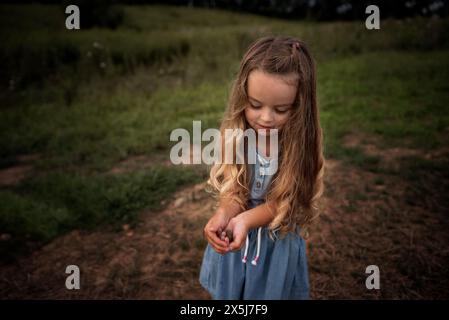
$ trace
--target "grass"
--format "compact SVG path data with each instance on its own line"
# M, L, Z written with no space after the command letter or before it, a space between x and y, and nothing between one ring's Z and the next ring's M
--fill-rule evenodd
M16 188L0 191L0 224L5 230L14 232L15 241L31 240L45 242L74 228L83 229L93 229L102 224L107 224L119 227L123 224L135 225L138 220L138 213L144 209L157 210L161 208L161 201L181 186L189 183L201 181L205 177L190 169L180 168L154 167L148 170L139 171L118 175L104 175L84 176L55 172L36 178L29 179ZM13 253L9 245L4 248L0 247L3 257Z
M59 7L40 5L15 6L3 4L0 8L0 39L5 45L0 48L0 56L5 67L0 74L0 168L6 168L18 163L18 155L37 154L41 155L32 165L39 174L15 187L1 188L0 193L0 230L20 239L29 237L46 241L73 228L89 228L104 223L137 221L137 213L145 207L156 208L158 203L182 184L195 182L204 177L191 170L153 166L146 172L119 174L113 177L103 175L120 161L135 155L169 155L169 133L176 128L192 129L192 120L202 120L202 128L218 127L239 62L248 45L259 36L275 33L289 34L306 40L317 61L318 79L318 94L325 137L325 156L341 159L373 171L379 170L380 158L366 155L361 149L344 147L343 139L347 134L363 132L378 138L382 147L401 146L427 150L445 147L448 124L449 55L448 19L385 20L379 31L367 31L362 22L317 23L288 21L226 11L159 6L124 6L124 23L115 30L99 29L69 31L64 28L64 14ZM425 171L429 164L420 164ZM439 173L444 167L436 165Z
M170 132L176 128L192 128L191 119L202 120L204 127L217 126L225 100L225 88L205 83L195 88L178 89L174 95L169 89L160 89L148 98L145 93L133 94L131 90L118 90L114 96L87 96L68 109L55 104L51 104L4 110L0 130L4 139L0 142L2 155L42 152L49 156L39 164L39 168L46 169L58 167L75 166L97 171L106 170L115 163L133 154L150 154L158 150L167 150Z
M449 77L449 52L436 50L431 52L416 52L406 53L398 51L392 51L362 54L322 64L319 70L319 80L321 117L326 136L325 148L328 156L349 159L353 163L372 170L376 169L379 161L376 157L366 156L361 149L342 147L342 138L349 133L355 134L363 132L381 139L381 148L399 146L429 150L444 147L447 142L445 137L449 126L447 85Z

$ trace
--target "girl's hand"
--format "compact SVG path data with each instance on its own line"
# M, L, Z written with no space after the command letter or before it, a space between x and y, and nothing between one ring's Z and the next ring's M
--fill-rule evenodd
M246 240L246 237L249 231L249 228L244 218L244 215L238 215L230 220L226 228L226 231L232 233L232 241L229 245L230 250L235 251L240 250Z
M228 246L229 242L228 240L227 242L225 237L223 237L223 232L228 224L230 218L225 212L218 210L212 217L205 226L204 231L204 235L206 239L215 251L221 254L224 254L230 251Z

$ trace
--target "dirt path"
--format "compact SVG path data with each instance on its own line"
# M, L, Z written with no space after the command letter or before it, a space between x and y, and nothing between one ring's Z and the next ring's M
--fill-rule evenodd
M377 174L353 167L337 160L327 160L326 165L326 191L321 205L322 211L319 223L314 227L309 243L309 266L312 298L355 298L388 299L449 298L449 242L447 214L448 208L441 205L442 190L425 196L423 201L410 201L409 184L397 176ZM128 298L145 299L209 299L209 295L199 286L198 275L203 251L206 245L202 235L202 229L213 211L213 202L209 194L204 192L204 183L182 190L175 194L164 210L159 212L142 212L140 224L132 230L125 225L121 231L117 232L100 229L95 232L74 231L53 241L40 249L14 263L0 268L0 297L4 298L59 299L73 298L90 299ZM70 291L65 288L65 267L72 264L78 265L81 272L81 290ZM368 265L376 265L380 268L381 290L367 290L365 286L365 270Z
M76 230L53 241L28 257L23 258L15 264L0 268L0 296L6 298L80 298L84 299L101 298L174 299L209 299L208 295L198 284L198 262L201 258L202 252L206 244L202 239L202 227L206 222L213 205L208 194L204 192L204 183L181 191L174 196L175 200L160 212L143 212L141 216L142 222L133 231L125 224L122 231L118 232L101 230L94 232L84 232ZM71 291L65 289L65 267L72 264L78 265L81 275L81 290Z

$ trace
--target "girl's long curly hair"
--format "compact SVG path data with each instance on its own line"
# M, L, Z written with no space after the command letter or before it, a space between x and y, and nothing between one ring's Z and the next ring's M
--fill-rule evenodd
M230 146L235 148L239 141L225 141L224 129L238 129L245 130L250 127L246 120L244 111L249 105L247 90L247 80L251 71L258 70L287 79L291 79L290 75L296 75L297 94L292 111L287 122L279 133L279 169L273 177L265 199L275 205L274 218L269 226L269 230L279 230L281 238L299 226L303 237L308 238L308 229L311 223L319 215L317 201L323 192L324 159L322 151L322 131L319 121L319 114L316 96L316 71L313 59L306 45L300 40L292 37L280 36L266 36L255 41L249 48L242 59L237 76L233 84L225 115L220 127L222 148L227 148L228 143L237 143ZM234 199L239 203L242 209L247 209L249 193L249 183L250 179L247 161L242 164L227 164L222 161L211 168L208 184L213 187L219 199Z

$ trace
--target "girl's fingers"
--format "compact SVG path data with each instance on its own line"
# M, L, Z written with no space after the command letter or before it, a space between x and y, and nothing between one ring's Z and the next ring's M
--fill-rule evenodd
M215 251L221 254L225 254L229 251L227 247L217 246L215 243L211 242L210 243L210 244Z
M209 223L204 229L204 235L206 239L215 251L221 254L225 254L229 252L229 241L226 241L226 233L223 227L215 225L215 223Z
M215 248L219 248L219 249L224 251L227 250L227 246L226 242L217 237L217 236L214 232L211 232L207 233L207 239L210 244Z
M216 252L223 255L227 253L228 252L227 250L223 250L218 248L212 247Z
M233 251L238 250L242 247L243 241L243 237L242 237L239 235L237 235L229 245L230 250Z

